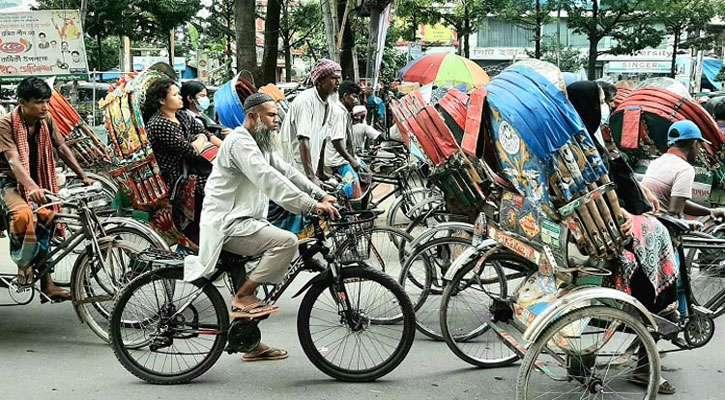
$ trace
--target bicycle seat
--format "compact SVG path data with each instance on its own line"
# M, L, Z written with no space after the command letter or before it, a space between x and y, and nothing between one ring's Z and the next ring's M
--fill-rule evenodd
M699 222L697 221L689 221L666 214L657 215L657 219L661 222L669 229L677 233L682 234L691 232L696 229Z

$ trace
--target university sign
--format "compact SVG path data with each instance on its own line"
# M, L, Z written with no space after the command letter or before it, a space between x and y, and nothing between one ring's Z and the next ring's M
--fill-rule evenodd
M534 48L512 47L476 47L471 50L470 58L474 60L493 60L510 61L514 59L518 60L522 59L529 58L528 54L534 52ZM598 56L597 61L612 61L621 60L625 58L633 60L660 61L666 61L671 60L672 54L672 49L645 49L639 51L632 55L617 55L603 54ZM584 58L588 56L588 48L580 48L579 51Z

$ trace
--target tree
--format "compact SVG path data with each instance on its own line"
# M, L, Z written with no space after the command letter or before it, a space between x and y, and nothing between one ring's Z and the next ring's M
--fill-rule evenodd
M255 2L247 0L235 0L235 29L237 70L241 71L245 70L250 72L255 75L258 71L256 51L256 26L255 22L256 12Z
M311 1L303 3L290 0L282 0L282 14L280 26L280 34L282 41L285 60L286 82L292 81L292 49L306 47L311 59L316 60L318 54L322 54L325 48L324 41L320 3L316 1Z
M576 72L585 65L585 58L579 50L570 46L562 48L558 48L556 41L552 38L545 38L542 43L541 48L541 55L540 59L558 66L561 71L565 71Z
M264 48L262 63L262 85L269 83L276 83L277 60L279 49L279 37L281 9L281 4L282 0L268 0L265 17Z
M440 1L430 0L401 0L396 3L396 15L406 19L413 19L419 23L436 24L442 22L454 28L459 38L459 46L458 53L466 58L470 56L469 36L478 30L481 22L489 13L496 12L498 2L491 0L461 0L451 1L442 6ZM445 6L450 3L451 7Z
M534 31L534 49L533 57L539 60L542 56L543 26L552 21L552 19L549 14L556 9L558 5L554 1L531 0L507 0L498 14L504 20L509 21L525 29Z
M677 57L677 53L684 35L690 32L698 32L705 29L712 18L715 14L715 4L710 0L664 0L661 4L656 14L656 18L664 23L668 34L673 35L673 46L670 77L675 79L677 65L676 61Z
M127 12L136 24L135 32L137 37L144 39L155 39L166 43L169 53L169 63L173 65L171 43L171 32L176 28L185 24L195 16L201 8L200 0L127 0L131 12Z
M234 16L234 12L235 0L214 0L206 7L207 13L206 18L198 20L194 19L192 21L200 32L200 43L204 51L208 51L210 58L218 61L221 67L217 74L221 81L226 81L232 78L234 73L232 66L235 64L235 53L233 47L235 43Z
M587 65L589 79L596 79L596 62L599 55L604 54L631 54L647 47L656 47L661 41L664 34L653 26L654 11L657 6L657 0L594 0L580 1L576 0L565 5L568 15L568 26L578 33L586 35L589 41L589 51ZM613 37L615 45L610 49L600 51L598 47L601 40L608 36Z

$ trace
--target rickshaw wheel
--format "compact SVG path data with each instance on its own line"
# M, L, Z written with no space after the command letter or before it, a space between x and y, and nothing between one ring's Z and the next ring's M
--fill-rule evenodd
M628 314L622 310L605 306L591 306L578 309L561 317L548 327L530 347L522 363L517 380L516 395L518 400L545 398L578 399L583 398L654 399L658 390L660 375L660 360L657 347L649 331L637 316Z

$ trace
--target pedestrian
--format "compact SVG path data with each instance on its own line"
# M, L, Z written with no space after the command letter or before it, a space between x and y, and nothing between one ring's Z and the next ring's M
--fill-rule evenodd
M322 182L317 175L324 169L324 143L330 133L328 125L331 111L330 96L337 92L341 79L341 66L332 60L322 59L314 67L309 77L313 87L307 89L300 93L291 103L281 129L281 138L284 159L299 171L317 186L321 186ZM268 219L276 226L290 231L302 237L311 235L309 220L303 215L293 215L271 201Z

